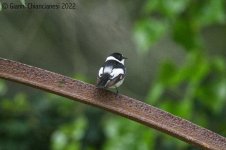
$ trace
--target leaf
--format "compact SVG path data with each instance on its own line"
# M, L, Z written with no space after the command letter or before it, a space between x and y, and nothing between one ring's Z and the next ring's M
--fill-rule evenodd
M151 90L149 92L147 97L145 101L153 105L157 104L156 103L159 99L163 93L164 91L164 86L160 83L156 83L152 89L151 87Z
M151 20L147 18L148 19L144 19L137 22L135 26L134 33L134 37L138 47L139 51L140 52L144 53L147 52L150 47L151 46L158 40L162 37L163 33L165 33L166 28L167 26L164 21L165 20L161 20L151 19Z
M166 62L162 64L160 71L159 79L162 84L167 85L172 85L175 83L171 82L174 80L172 80L177 74L177 69L175 65L171 62L170 61L166 61Z
M201 10L199 14L199 16L198 14L196 20L200 22L200 24L205 25L205 26L208 25L216 23L224 23L225 21L224 4L224 0L213 0L215 1L210 1L203 6L204 7L199 10Z
M194 50L202 48L201 38L200 33L200 29L199 25L195 24L190 18L186 18L186 17L184 18L176 21L176 22L173 26L173 37L176 42L180 44L188 50Z
M184 1L178 0L169 0L165 1L159 0L148 0L143 8L143 10L144 14L148 14L156 12L166 17L171 18L177 18L177 16L185 10L187 6L189 1L187 0L182 0Z

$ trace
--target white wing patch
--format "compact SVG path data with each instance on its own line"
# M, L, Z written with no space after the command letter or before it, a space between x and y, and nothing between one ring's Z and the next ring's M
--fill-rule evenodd
M108 66L104 68L104 73L109 73L109 75L112 71L112 67L110 66Z
M124 70L120 68L116 68L114 69L113 69L110 75L112 76L111 79L113 79L119 75L120 74L124 74Z
M99 77L101 77L103 73L103 68L102 66L99 70L99 74L98 72Z

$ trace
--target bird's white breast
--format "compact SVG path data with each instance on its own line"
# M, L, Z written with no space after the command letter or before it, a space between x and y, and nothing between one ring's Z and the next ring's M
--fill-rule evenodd
M121 80L114 85L109 88L113 88L121 86L124 81L124 79Z

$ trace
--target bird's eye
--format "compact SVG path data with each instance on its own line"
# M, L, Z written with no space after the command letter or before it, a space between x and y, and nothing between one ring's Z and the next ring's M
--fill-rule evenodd
M100 76L101 78L103 74L101 72Z

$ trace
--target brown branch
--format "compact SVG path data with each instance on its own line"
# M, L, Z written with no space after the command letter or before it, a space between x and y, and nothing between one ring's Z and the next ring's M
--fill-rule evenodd
M55 73L31 66L30 66L17 62L0 58L0 77L5 79L10 80L21 83L53 93L69 98L73 100L99 107L130 119L136 121L170 135L194 145L201 147L203 149L210 149L221 150L226 149L226 138L223 137L211 131L194 124L186 120L173 115L169 113L134 99L123 95L117 95L111 92L104 90L97 89L94 85L89 84Z

